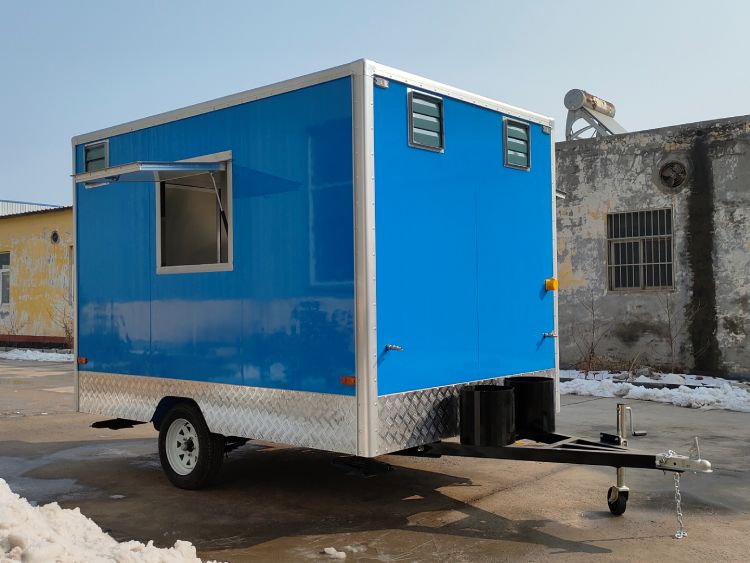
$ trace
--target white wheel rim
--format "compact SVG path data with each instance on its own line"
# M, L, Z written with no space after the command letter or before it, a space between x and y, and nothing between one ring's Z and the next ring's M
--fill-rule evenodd
M197 433L192 423L185 419L180 418L173 421L168 429L165 444L168 461L172 469L179 475L187 475L193 471L199 458L199 443Z

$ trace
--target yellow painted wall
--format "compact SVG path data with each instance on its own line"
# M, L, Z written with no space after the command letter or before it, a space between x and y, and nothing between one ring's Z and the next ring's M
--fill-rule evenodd
M72 330L72 309L71 288L73 232L72 208L21 215L0 217L0 252L10 252L10 305L0 305L0 338L4 335L48 337L66 337L66 332ZM54 230L59 233L59 243L53 243L51 239Z

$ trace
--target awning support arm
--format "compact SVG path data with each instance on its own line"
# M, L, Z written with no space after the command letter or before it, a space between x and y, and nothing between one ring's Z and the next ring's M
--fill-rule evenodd
M214 177L214 173L212 171L210 175L220 212L220 214L226 233L228 237L228 220L224 209L221 200L220 194Z

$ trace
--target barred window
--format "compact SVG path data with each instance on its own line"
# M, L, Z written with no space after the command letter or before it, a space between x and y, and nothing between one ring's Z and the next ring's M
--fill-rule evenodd
M673 288L672 209L659 209L646 211L619 213L611 213L607 215L607 226L608 250L607 254L608 270L608 286L610 290Z

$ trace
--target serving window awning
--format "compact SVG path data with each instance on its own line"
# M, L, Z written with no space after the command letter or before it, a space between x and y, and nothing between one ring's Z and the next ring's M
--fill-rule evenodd
M87 187L94 187L121 183L170 181L201 173L226 171L226 164L222 162L192 162L135 162L94 171L74 175L75 183L82 183Z

